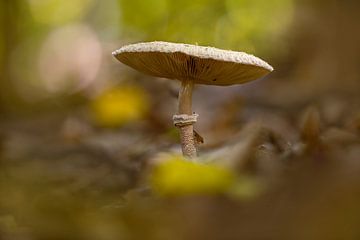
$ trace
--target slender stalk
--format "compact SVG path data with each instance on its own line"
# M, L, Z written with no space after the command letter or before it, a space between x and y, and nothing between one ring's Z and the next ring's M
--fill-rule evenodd
M178 114L183 114L192 115L192 94L194 82L190 80L183 80L181 86L179 93L179 98L178 96L179 103L178 110ZM182 149L182 152L185 157L192 158L196 157L197 155L195 144L193 129L193 125L191 123L190 125L182 126L179 127L180 133L180 137Z

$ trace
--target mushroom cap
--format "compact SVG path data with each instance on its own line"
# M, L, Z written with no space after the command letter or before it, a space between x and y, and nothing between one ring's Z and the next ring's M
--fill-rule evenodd
M113 55L121 62L139 71L152 76L164 78L183 80L193 80L196 84L219 85L225 86L227 85L240 84L254 80L264 76L273 71L273 67L259 58L246 53L201 46L177 43L161 42L153 42L139 43L127 45L113 52Z

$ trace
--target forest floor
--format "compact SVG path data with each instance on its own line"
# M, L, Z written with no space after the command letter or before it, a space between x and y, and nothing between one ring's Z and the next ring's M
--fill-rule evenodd
M106 130L89 126L81 116L54 114L1 123L0 202L0 239L8 240L21 239L226 239L359 239L360 202L360 120L358 95L351 98L336 98L322 100L314 107L305 104L289 112L287 108L272 108L263 102L247 106L245 112L250 109L250 118L245 119L244 115L232 115L231 119L222 119L216 133L219 140L199 148L201 155L231 162L238 179L244 179L240 194L235 196L226 192L172 195L162 195L153 190L147 178L160 153L179 152L177 140L171 140L168 134L154 134L149 123L115 130ZM256 114L269 121L258 123L254 132L254 123L246 123Z

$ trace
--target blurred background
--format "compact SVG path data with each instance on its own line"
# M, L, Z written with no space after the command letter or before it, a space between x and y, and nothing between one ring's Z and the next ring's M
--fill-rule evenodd
M360 232L357 226L360 220L360 94L360 35L358 15L360 3L351 0L83 0L0 0L0 239L236 239L240 237L267 239L360 239ZM147 177L152 175L153 166L180 151L177 129L172 126L172 115L176 112L178 81L148 77L117 62L110 53L125 44L154 40L196 44L251 53L270 63L276 70L265 78L244 85L227 87L197 86L193 98L193 110L201 115L195 127L205 140L198 150L208 161L229 162L231 172L235 175L232 190L222 188L204 193L193 188L190 194L157 194ZM160 186L167 176L155 175ZM167 172L178 171L169 166ZM198 181L196 175L189 178Z

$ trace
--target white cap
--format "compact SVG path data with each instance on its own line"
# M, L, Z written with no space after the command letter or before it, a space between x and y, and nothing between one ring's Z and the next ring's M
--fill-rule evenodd
M112 53L121 62L143 73L158 77L182 80L193 80L196 84L219 85L227 85L240 84L261 78L274 70L269 64L257 57L246 53L201 46L177 43L159 42L148 42L126 45Z

